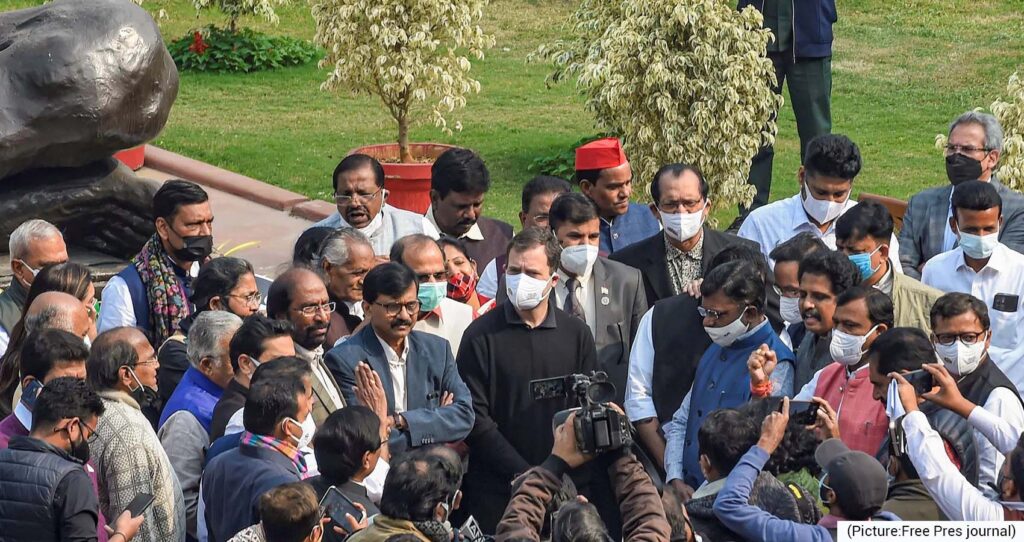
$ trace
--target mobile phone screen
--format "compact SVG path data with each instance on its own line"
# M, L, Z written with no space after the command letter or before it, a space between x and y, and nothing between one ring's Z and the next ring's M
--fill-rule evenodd
M346 514L350 514L357 522L361 522L365 517L365 512L356 507L352 500L347 497L335 486L330 486L320 502L320 507L331 519L335 523L345 529L349 529L349 523L346 518Z
M126 508L130 513L133 518L141 515L151 506L154 501L154 497L152 494L140 493L132 500Z

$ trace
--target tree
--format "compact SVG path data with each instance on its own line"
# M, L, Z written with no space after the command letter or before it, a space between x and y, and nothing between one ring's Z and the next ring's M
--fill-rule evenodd
M1004 131L1004 139L999 168L999 180L1011 188L1018 190L1024 189L1024 83L1015 72L1010 76L1007 87L1007 101L997 100L991 106L991 110L1002 126Z
M230 18L228 28L231 33L237 32L237 21L242 16L257 16L262 17L271 23L277 24L279 20L273 7L286 5L289 0L193 0L193 4L197 10L209 9L215 6Z
M548 79L555 82L574 77L600 129L622 137L637 179L649 180L660 165L680 161L697 165L707 177L717 203L750 203L756 190L746 182L751 159L762 146L773 144L776 131L774 116L783 100L771 90L776 79L773 66L765 51L771 32L762 28L762 14L750 7L737 12L734 0L584 0L568 22L572 36L542 48L530 57L552 61L555 69Z
M327 51L319 66L332 70L321 88L328 90L346 87L356 93L366 93L378 96L398 125L398 142L402 162L413 161L409 149L409 129L413 108L419 104L429 108L434 124L447 133L451 133L446 116L466 104L467 94L480 92L480 83L469 76L471 65L469 57L483 59L484 50L494 45L494 39L485 33L478 24L488 0L311 0L313 16L316 22L315 43ZM455 122L455 130L461 130L461 122Z

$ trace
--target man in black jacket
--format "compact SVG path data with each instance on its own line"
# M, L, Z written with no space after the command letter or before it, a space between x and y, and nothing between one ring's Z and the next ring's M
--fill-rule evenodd
M0 527L4 540L31 541L97 540L98 499L85 469L89 454L89 441L105 408L98 395L82 380L72 377L61 377L48 383L39 394L33 412L33 426L30 436L12 438L9 448L0 452ZM110 542L126 542L133 537L144 519L143 514L133 518L126 510L114 524L114 533L109 538Z

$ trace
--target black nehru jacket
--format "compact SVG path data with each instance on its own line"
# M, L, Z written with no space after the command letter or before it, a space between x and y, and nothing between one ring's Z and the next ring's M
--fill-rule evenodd
M474 321L465 331L457 359L460 374L471 392L476 419L472 430L466 441L471 450L471 459L464 486L467 493L462 505L491 533L510 497L510 483L515 476L543 462L550 453L553 444L552 417L559 411L577 406L570 397L533 401L530 380L557 377L578 373L589 373L597 369L595 342L588 327L583 321L551 306L545 320L533 330L524 324L510 303L506 302Z
M239 410L244 408L249 389L233 378L229 383L216 405L213 411L210 429L210 443L225 435L226 426L229 422L231 417Z

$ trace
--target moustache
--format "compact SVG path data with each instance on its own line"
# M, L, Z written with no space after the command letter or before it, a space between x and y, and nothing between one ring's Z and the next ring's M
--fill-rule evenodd
M350 215L359 212L366 214L370 214L368 208L362 205L355 206L351 206L346 210L346 214Z
M821 320L821 316L820 312L816 309L811 309L807 310L801 311L801 315L803 319L812 318L816 319Z
M390 327L394 329L395 328L403 326L412 326L412 321L407 319L401 318L397 318L391 322Z
M326 330L329 324L327 323L316 323L306 328L307 333Z

